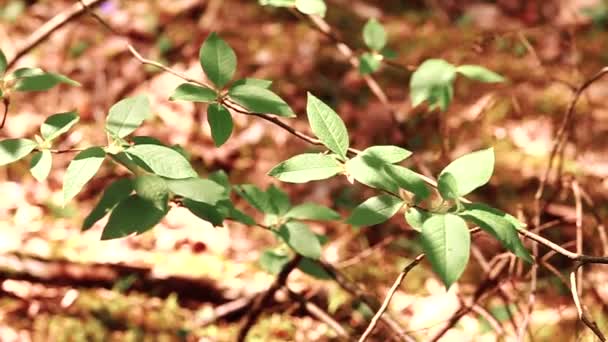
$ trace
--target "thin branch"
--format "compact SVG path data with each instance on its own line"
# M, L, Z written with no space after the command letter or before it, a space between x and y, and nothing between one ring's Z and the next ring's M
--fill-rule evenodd
M390 235L384 239L380 242L366 249L354 256L345 260L337 262L335 266L339 268L345 268L357 264L374 253L374 252L379 250L389 245L397 239L397 235Z
M293 259L284 266L273 283L264 294L255 300L249 313L246 318L244 323L239 332L237 341L244 342L249 332L263 311L266 306L268 306L274 297L275 293L286 284L287 279L290 274L298 265L302 259L301 255L296 255Z
M570 274L570 285L571 292L577 311L579 319L602 341L606 341L605 337L595 322L588 318L584 311L580 301L580 297L577 289L577 285L576 274L578 269L584 265L578 263Z
M5 125L8 114L8 110L10 105L10 99L7 97L6 97L2 99L4 107L3 116L0 124L0 128L1 130L4 126Z
M287 286L284 287L291 298L297 301L314 317L323 322L333 329L337 334L343 338L350 339L350 336L346 330L335 320L327 313L322 309L313 303L309 301L303 296L293 291Z
M347 292L365 303L374 310L377 310L380 306L375 298L372 298L363 291L358 284L356 284L349 279L341 272L331 265L323 261L319 261L320 266ZM386 326L398 336L400 341L415 342L415 339L409 336L405 330L387 313L384 315L380 316L379 320L383 322Z
M417 256L413 261L406 265L393 284L391 288L387 294L383 303L379 310L375 314L367 328L361 337L360 336L359 342L363 342L367 340L370 336L380 319L383 314L387 309L395 293L402 283L406 276L415 266L419 264L421 260L426 256L422 253Z
M54 32L72 20L80 16L86 11L87 8L78 3L74 3L74 4L51 19L41 26L25 39L23 43L18 48L14 55L7 64L6 70L11 69L17 62L21 58L49 37ZM84 0L87 7L92 7L100 4L103 0Z
M597 229L600 239L602 246L602 254L606 256L608 253L608 237L606 232L606 228L603 222L603 219L596 209L595 204L593 200L585 190L582 186L580 189L582 197L584 201L588 206L597 224Z
M571 186L573 194L575 199L576 215L576 253L580 255L583 253L583 214L581 194L580 188L578 182L574 179ZM577 291L579 295L582 295L583 288L582 287L582 282L583 270L581 266L577 270L577 285L578 283Z

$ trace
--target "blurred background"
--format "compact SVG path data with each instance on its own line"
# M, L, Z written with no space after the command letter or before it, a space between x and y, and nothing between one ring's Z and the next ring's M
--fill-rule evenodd
M218 32L235 50L238 57L237 77L254 77L274 80L272 89L290 104L299 117L288 122L305 133L309 130L305 117L306 91L311 91L335 108L347 125L354 148L393 143L415 152L406 165L433 177L454 157L493 145L497 157L495 173L490 183L471 197L530 220L535 192L574 88L608 64L608 4L600 0L506 0L486 1L448 0L404 1L329 0L326 20L338 36L359 54L365 50L360 30L369 18L378 18L388 31L389 46L398 56L373 75L388 97L388 105L377 99L332 40L315 30L308 21L285 9L264 7L252 0L107 0L94 10L120 34L111 33L86 13L67 24L19 61L17 66L35 66L67 75L82 84L80 88L61 86L47 92L15 94L1 138L33 137L47 115L76 109L82 121L58 142L58 149L105 143L103 124L110 105L127 96L146 93L156 116L137 131L137 135L151 135L168 144L183 146L201 175L224 169L233 184L252 183L265 188L275 180L265 174L277 163L311 148L277 127L250 116L234 115L236 129L227 144L215 149L207 123L205 105L167 101L181 79L137 62L125 47L130 41L143 55L196 78L205 79L198 62L198 48L210 32ZM276 277L263 270L257 261L264 250L278 244L270 232L232 222L217 228L176 207L157 227L140 236L99 242L104 220L83 234L81 224L106 185L127 172L108 163L69 206L61 206L61 181L72 154L56 155L49 179L39 184L29 173L27 160L0 168L0 341L233 341L250 298L267 288ZM608 79L594 82L577 103L560 164L563 177L551 177L548 188L551 200L542 217L543 235L572 249L577 212L569 181L577 180L585 197L585 252L603 256L602 244L595 226L604 222L608 211ZM281 291L251 331L250 341L337 341L353 339L364 330L375 310L331 279L317 279L296 270L287 283L303 302ZM315 232L329 236L322 256L374 299L381 302L401 268L422 252L415 233L400 216L380 226L356 230L344 223L311 224ZM447 292L425 261L410 273L388 307L393 317L411 336L423 340L441 327L485 279L484 269L504 257L502 248L492 239L480 233L474 240L476 248L463 278ZM444 341L478 341L513 340L525 314L530 284L528 270L515 267L498 290L488 294L444 336ZM540 267L535 305L527 332L529 341L573 341L592 337L578 319L567 284L562 283L572 264L556 255L550 259L553 270ZM412 109L408 87L411 70L428 58L443 58L454 64L480 64L509 78L505 84L482 84L463 79L456 80L454 101L447 112L429 111L423 105ZM10 57L29 34L77 1L55 0L0 0L0 48ZM375 192L336 176L332 180L301 185L276 183L296 203L311 201L330 206L346 217L352 208ZM582 300L601 329L608 330L608 272L604 266L586 266ZM346 338L306 308L305 302L313 303L342 325L351 338ZM380 324L370 340L383 341L393 334ZM249 205L237 199L237 207L255 216Z

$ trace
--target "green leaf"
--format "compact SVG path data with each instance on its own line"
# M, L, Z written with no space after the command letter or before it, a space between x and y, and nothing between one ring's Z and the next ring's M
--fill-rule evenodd
M223 221L225 218L225 216L213 206L206 203L199 202L184 198L182 202L183 206L196 216L210 223L215 226L222 226Z
M63 188L63 205L67 204L73 197L77 195L88 181L97 173L105 158L105 153L102 147L91 147L77 154L69 164L64 177Z
M136 177L133 182L134 190L139 197L152 203L157 208L162 211L168 210L167 209L169 194L169 190L167 182L161 177L154 175L147 174Z
M405 217L406 221L414 230L421 231L425 221L432 216L429 212L415 207L411 207L405 212Z
M361 75L365 75L372 74L380 68L383 56L367 52L362 54L359 58L359 71Z
M151 113L150 104L147 97L143 95L127 98L126 98L118 102L111 107L106 122L106 130L117 137L122 138L130 134L141 125L144 120L150 117Z
M241 85L247 85L254 86L262 88L266 88L268 89L272 85L273 81L269 80L253 78L243 78L245 79L240 79L233 82L231 87L235 87Z
M199 202L201 202L213 205L219 201L227 198L225 188L221 185L211 180L198 178L188 178L186 179L180 179L168 180L166 181L170 190L177 195Z
M227 196L230 194L231 188L230 182L228 176L224 170L218 170L208 175L208 178L218 184L224 187L226 195Z
M461 65L456 68L456 72L460 73L470 79L482 82L493 83L504 82L504 77L484 67L476 65Z
M217 88L222 88L233 78L237 64L237 58L235 53L229 45L214 32L210 34L201 47L199 53L199 57L200 63L207 77L214 83Z
M233 220L241 223L248 226L255 226L256 224L255 220L248 215L235 208L233 204L228 200L224 200L217 203L215 209L219 212L224 216Z
M314 14L323 17L325 16L327 9L326 5L324 0L295 0L295 5L297 9L301 12L305 14L312 15Z
M236 192L243 198L251 205L258 210L263 213L270 214L274 212L274 208L273 208L268 194L256 186L251 184L243 184L235 187Z
M533 259L520 240L516 229L508 217L509 215L499 210L480 203L475 203L471 204L464 204L466 210L457 214L466 220L472 222L493 236L508 250L512 252L517 256L529 263L533 263Z
M273 275L277 275L290 260L288 255L279 251L271 250L265 250L259 258L258 263L263 270Z
M276 7L295 7L295 1L297 0L258 0L258 3L263 6L267 6L265 5Z
M52 153L48 150L43 150L34 154L31 160L30 167L30 171L33 176L37 181L41 182L45 180L48 176L50 172L52 164Z
M219 104L210 104L207 109L207 119L210 126L213 140L216 147L220 147L222 145L227 141L231 134L233 130L233 122L232 117L230 113L226 108Z
M408 158L412 155L412 152L397 146L391 145L378 145L366 148L361 154L372 156L385 162L391 164L398 163Z
M269 171L268 175L272 176L284 182L297 183L302 183L329 178L343 171L342 165L332 157L328 155L313 153L308 153L295 156L279 164Z
M349 144L349 139L347 130L343 121L335 111L312 94L308 92L307 109L307 114L310 125L314 134L322 141L325 146L345 160Z
M21 159L27 155L37 147L36 142L28 139L7 139L0 141L0 166L2 166L16 161Z
M384 222L397 213L404 203L399 197L386 194L376 196L368 199L354 209L351 215L347 220L347 223L358 227L375 225Z
M109 219L103 231L101 238L103 240L125 237L133 233L142 233L153 227L160 222L162 218L166 215L166 211L161 210L151 202L136 195L132 195L123 200L113 209Z
M29 75L24 77L19 78L17 82L15 83L14 88L17 91L25 92L34 91L42 91L50 89L59 84L63 83L74 86L80 86L79 83L63 75L54 73L44 73L42 74Z
M295 113L285 101L272 91L265 88L247 84L237 85L230 88L228 93L231 99L248 110L257 113L267 113L285 117L295 117Z
M453 214L435 214L424 222L421 233L421 237L422 247L433 269L440 276L447 289L460 278L465 269L468 262L470 249L470 235L465 221L461 218Z
M290 218L304 220L311 220L326 221L337 220L341 217L338 213L331 209L314 203L305 203L292 207L285 215L286 218Z
M3 74L6 70L8 63L8 62L5 55L1 49L0 51L0 74Z
M364 41L368 48L375 51L381 51L385 46L387 41L387 37L386 32L382 25L374 18L368 20L363 29L363 37Z
M477 188L487 183L490 179L492 175L494 167L494 155L493 148L477 151L460 157L452 162L441 171L438 181L440 194L446 199L454 199L460 196L465 196Z
M62 134L66 132L78 122L80 118L76 112L68 112L56 114L49 116L41 126L40 129L42 136L45 140L50 141L56 138Z
M146 167L156 174L163 177L174 179L179 179L197 177L197 175L183 155L173 149L168 147L150 144L144 144L131 147L124 152L134 157Z
M284 215L291 207L291 203L287 193L278 188L274 185L271 185L267 190L268 197L271 205L274 209L273 213L279 216Z
M412 75L410 82L410 96L413 107L417 106L426 100L431 108L438 106L445 111L451 102L453 95L453 83L456 76L456 69L452 64L440 59L429 59L422 63Z
M327 280L332 279L332 276L325 271L325 269L316 261L312 259L308 258L303 258L298 265L298 269L307 274L315 278L323 280Z
M17 69L13 72L5 77L5 80L11 80L20 78L33 76L45 74L44 70L43 70L39 68L21 68Z
M214 102L218 96L215 90L209 88L188 83L183 83L176 88L170 98L168 99L172 101L179 100L195 102L206 102L204 103Z
M386 173L399 187L412 193L416 196L416 203L429 197L431 193L424 181L414 172L404 167L397 165L393 165L387 164L383 166Z
M82 230L89 230L97 221L101 219L122 201L129 197L133 189L133 185L131 179L127 178L122 178L113 182L107 186L101 198L95 207L85 219L83 223Z
M315 260L319 259L321 255L321 245L317 237L306 224L300 222L292 221L281 226L277 234L297 253Z
M134 136L130 138L134 145L149 144L151 144L164 146L164 145L161 141L156 138L148 136Z
M389 59L394 59L398 57L398 53L394 50L391 49L387 47L386 47L379 51L379 52L384 58Z
M347 174L351 176L356 180L361 183L374 188L381 189L394 193L397 192L398 188L396 184L393 180L384 170L384 165L390 165L381 159L377 158L373 155L362 153L346 162L345 167Z
M445 199L458 199L458 185L456 179L452 174L448 173L443 173L438 179L438 186L437 188L441 195Z

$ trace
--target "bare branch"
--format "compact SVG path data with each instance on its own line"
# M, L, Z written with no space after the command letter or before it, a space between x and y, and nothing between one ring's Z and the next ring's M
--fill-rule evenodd
M275 293L286 284L287 279L290 274L298 265L302 259L302 255L296 255L291 261L286 264L276 278L274 282L262 296L256 298L249 313L245 319L245 321L239 332L237 341L244 342L250 330L253 326L266 306L268 306L274 297Z
M12 68L16 64L19 59L28 53L49 37L54 32L72 20L80 16L86 11L86 7L92 7L100 4L104 0L83 0L87 5L83 7L80 3L75 3L67 9L54 17L41 26L28 37L24 41L17 49L17 51L7 64L7 70Z
M419 255L404 268L395 281L387 294L383 303L379 310L375 314L367 328L361 337L360 336L359 342L363 342L367 340L370 336L382 315L387 309L395 293L402 283L406 276L415 266L419 264L421 260L425 257L425 253Z
M580 302L580 297L577 288L576 274L578 269L584 265L578 263L570 274L570 285L571 292L577 311L579 319L590 329L591 329L596 336L602 341L606 341L606 338L600 330L595 321L593 321L587 317Z

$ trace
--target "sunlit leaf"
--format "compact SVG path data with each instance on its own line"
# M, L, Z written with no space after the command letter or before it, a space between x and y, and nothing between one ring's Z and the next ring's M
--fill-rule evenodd
M308 153L295 156L279 164L269 171L268 175L272 176L284 182L297 183L302 183L329 178L341 172L343 168L341 164L329 155L313 153Z
M481 203L474 203L472 204L464 204L465 210L457 214L461 217L476 224L481 228L492 235L507 249L512 252L517 256L529 263L534 263L530 254L523 245L514 226L508 217L509 215L497 209L493 208Z
M105 158L105 153L102 147L91 147L77 154L68 166L68 167L64 176L63 187L63 202L65 206L73 197L77 195L88 181L97 173Z
M273 81L269 80L253 78L243 78L245 79L240 79L235 81L232 83L232 87L235 87L241 85L249 85L268 89L272 85Z
M269 214L274 212L275 210L270 202L269 196L267 193L256 186L251 184L243 184L235 187L236 192L243 198L251 205L255 208L261 212Z
M40 152L36 152L32 157L30 164L30 171L36 180L40 182L44 181L51 171L51 167L53 164L53 157L50 150L43 150Z
M125 151L128 154L134 157L146 167L156 174L163 177L174 179L192 178L198 176L192 168L188 161L178 152L173 149L168 147L150 144L134 145Z
M456 72L460 73L470 79L482 82L493 83L504 82L504 77L484 67L476 65L461 65L456 68Z
M195 102L203 102L207 103L215 101L217 97L215 90L205 87L193 84L187 83L183 83L176 88L170 98L168 99L172 101L179 100Z
M332 209L313 203L305 203L293 207L286 213L285 217L303 220L310 220L327 221L336 220L340 219L340 215Z
M49 116L41 126L40 131L43 138L48 141L52 140L56 138L62 134L66 132L77 123L80 119L76 112L68 112L56 114Z
M359 58L359 71L361 75L365 75L372 74L380 68L382 60L382 56L367 52L362 54Z
M405 212L405 217L406 221L414 230L421 231L425 221L432 216L431 213L415 207L411 207Z
M32 175L37 181L41 182L45 180L48 176L50 172L52 165L52 153L48 150L42 150L42 151L35 153L32 157L30 165L30 171Z
M175 194L198 202L201 202L213 205L219 201L227 198L225 188L221 185L211 180L198 178L188 178L184 179L175 179L166 181L170 190Z
M363 38L366 45L371 49L375 51L381 51L384 47L387 41L387 37L386 32L382 25L374 18L368 20L363 29Z
M349 145L349 136L345 124L335 111L312 94L308 92L307 109L307 114L310 126L313 132L323 143L329 149L344 159L346 159L346 155Z
M422 63L412 75L410 82L410 96L413 106L417 106L426 100L431 108L438 106L445 111L449 105L453 97L453 83L456 76L456 69L452 64L440 59L429 59Z
M143 95L123 99L112 106L109 111L106 121L106 127L107 131L116 136L122 138L130 134L141 125L144 120L150 117L151 113L150 103L147 97Z
M154 175L147 174L136 177L133 182L133 186L136 193L139 197L150 202L160 210L163 211L167 210L169 194L169 188L167 182L161 177Z
M326 13L327 9L326 5L324 0L295 0L295 5L298 10L303 13L311 15L312 14L318 15L324 17Z
M468 262L470 251L470 235L465 221L461 218L453 214L434 214L433 216L424 221L421 232L421 241L423 249L433 269L440 276L447 289L460 278L465 269Z
M80 86L80 84L64 75L53 73L45 73L39 74L25 76L18 79L14 86L14 90L23 92L36 91L42 91L50 89L57 85L61 83L67 84L73 86Z
M431 193L426 184L417 174L410 170L404 167L397 165L392 165L384 165L384 170L386 173L399 187L412 193L416 196L416 201L425 200Z
M16 161L21 159L27 155L36 148L37 144L33 141L28 139L6 139L1 141L0 142L0 166L8 164Z
M441 171L438 181L439 185L439 189L443 197L447 199L454 199L460 196L465 196L477 188L487 183L490 179L492 175L494 167L494 153L492 148L489 148L464 155L453 161Z
M207 38L201 47L199 53L199 60L204 72L211 81L219 88L223 88L233 77L237 66L237 58L233 49L213 31Z
M306 257L316 260L320 258L321 254L321 245L317 237L307 225L300 222L292 221L282 225L277 233L294 251Z
M290 259L286 253L278 251L272 250L265 250L259 258L258 263L263 270L269 273L274 275L278 274L289 261Z
M3 74L6 70L8 63L8 62L5 55L1 49L0 51L0 74Z
M395 196L385 194L377 196L368 199L358 206L352 211L351 216L347 219L347 223L357 226L369 226L378 224L384 222L389 219L399 211L399 210L404 204L403 200Z
M274 214L281 216L285 214L291 207L291 203L288 194L283 191L272 184L266 191L267 192L270 203L274 210Z
M286 117L294 117L295 114L288 104L279 96L270 90L265 88L247 84L233 86L229 90L229 95L232 100L250 111L257 113L266 113Z

